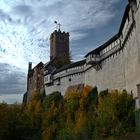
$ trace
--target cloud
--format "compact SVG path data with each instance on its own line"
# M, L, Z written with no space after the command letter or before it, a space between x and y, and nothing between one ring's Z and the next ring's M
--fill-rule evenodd
M30 15L32 12L32 10L30 6L28 5L18 5L14 7L13 8L13 12L14 14L25 15Z
M1 4L5 6L7 1L7 6L8 8L10 4L9 12L7 9L7 15L12 23L13 23L12 26L15 26L17 29L17 25L23 26L25 33L26 34L30 36L35 39L47 37L45 38L49 38L50 33L54 30L54 26L56 26L52 23L56 20L62 24L62 31L63 29L72 33L71 37L72 39L76 39L76 37L79 41L81 35L81 39L83 39L83 33L85 36L85 31L86 29L90 29L99 28L99 27L104 25L105 24L113 17L115 13L113 12L111 7L119 0L77 0L73 1L69 0L65 1L61 0L47 0L49 1L41 0L23 0L25 1L17 0L13 2L9 0L6 1L2 0ZM79 33L77 31L81 30ZM4 18L6 18L5 15Z
M27 70L27 65L29 61L31 61L35 64L36 64L41 61L47 61L47 56L49 53L49 46L47 49L47 40L40 37L38 37L38 38L31 35L32 34L27 31L27 28L22 25L15 25L13 28L13 25L9 24L8 25L2 24L0 24L1 33L0 34L0 58L1 56L0 62L2 63L6 63L11 64L22 69ZM5 28L6 27L8 28Z
M77 41L86 37L87 35L88 34L83 32L77 31L72 31L70 35L71 36L70 39L72 41Z
M8 63L9 64L13 63L14 66L19 67L23 67L25 70L28 61L33 61L34 64L36 64L40 61L44 61L44 62L49 60L49 36L54 29L55 29L55 25L52 23L56 20L62 24L61 30L70 31L71 42L75 41L79 41L89 36L88 29L92 29L99 28L110 21L115 15L115 12L112 12L112 7L121 0L72 0L74 1L68 0L67 1L61 0L19 0L13 0L15 1L7 0L1 0L0 3L0 31L1 29L0 38L0 48L1 52L0 57L2 58L0 62Z
M0 94L23 94L26 90L26 73L21 71L21 70L13 66L7 64L1 63L0 64L0 76L1 74L0 83Z
M73 62L79 61L84 59L84 55L82 54L76 54L74 57L74 59L72 59L72 63Z
M26 88L26 74L29 61L33 62L33 65L35 65L41 61L45 62L49 61L49 54L50 50L49 37L52 32L56 29L54 21L58 21L62 24L61 29L62 30L70 32L70 44L72 45L78 42L78 46L70 46L74 51L73 60L77 60L81 59L85 55L83 50L87 50L85 46L83 46L83 41L89 38L92 40L92 34L89 32L99 29L107 24L116 14L113 8L122 0L0 0L0 69L0 74L2 75L0 79L0 93L23 93ZM93 44L89 44L88 46L93 46ZM78 52L81 55L74 54ZM82 42L82 44L79 43Z
M5 23L7 21L11 22L12 19L11 19L10 15L6 13L1 9L0 10L0 21L3 21Z
M115 0L107 0L109 1L103 0L97 0L99 1L93 0L77 0L73 1L67 0L68 1L59 0L55 0L41 1L24 0L24 3L17 3L16 6L11 7L11 13L9 13L12 17L14 22L15 15L16 13L16 17L18 17L20 22L24 23L26 27L32 29L36 29L36 26L42 33L45 29L46 33L46 36L49 36L50 32L53 31L53 24L54 20L58 20L62 24L62 28L66 28L69 31L87 29L93 29L101 26L105 24L113 17L115 13L113 12L111 7L117 2L119 1ZM45 35L43 32L42 35Z
M0 103L5 102L9 104L18 103L22 103L22 100L23 94L17 94L19 95L15 94L0 94Z

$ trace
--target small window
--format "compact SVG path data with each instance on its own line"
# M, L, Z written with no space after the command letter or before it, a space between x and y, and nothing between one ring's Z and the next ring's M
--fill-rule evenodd
M69 82L71 82L71 78L69 78Z
M60 40L64 41L65 40L64 37L60 37Z

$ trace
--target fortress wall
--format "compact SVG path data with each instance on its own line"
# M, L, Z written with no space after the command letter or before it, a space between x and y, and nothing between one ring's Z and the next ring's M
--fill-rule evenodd
M101 90L108 88L110 89L114 89L118 88L119 89L123 89L125 85L124 71L124 67L123 67L124 62L122 58L123 56L123 52L121 51L117 53L107 59L103 62L101 63L102 67L101 71L98 72L97 81L98 84L99 82L99 87ZM102 79L102 80L99 79L103 78ZM100 87L102 86L102 87L101 89Z
M134 97L138 97L138 93L136 85L140 83L140 17L139 19L140 15L140 7L137 11L136 16L135 14L136 27L132 32L128 41L125 47L124 53L125 59L125 65L126 81L126 89L133 92L134 96ZM136 101L137 105L138 107L138 104ZM140 103L139 106L140 108Z
M134 28L130 35L126 44L124 47L124 60L125 64L124 62L125 69L126 85L126 89L129 91L133 92L136 97L137 90L136 92L136 86L138 83L140 79L139 75L140 71L140 64L138 60L138 47L136 41L136 35L135 28Z
M61 78L61 89L62 95L64 95L68 87L71 86L80 84L84 84L84 73L78 73L67 77Z
M136 34L137 38L136 39L139 51L138 49L139 55L140 53L140 8L139 7L135 16L136 22ZM139 62L140 60L140 54L139 56ZM140 3L139 5L140 7Z
M136 23L137 30L136 31L137 39L136 37L137 41L136 39L137 42L138 48L138 62L140 62L140 6L139 8L140 4L140 0L139 0L137 13L136 14L135 18L137 22ZM137 94L138 99L137 101L139 104L139 108L140 106L140 91L137 91L138 96ZM140 84L140 81L138 81L138 84ZM139 87L138 88L139 90ZM139 100L139 101L138 102L138 100Z
M94 67L93 67L87 71L86 70L85 77L85 83L93 86L97 86L99 91L104 90L107 88L112 89L116 88L119 89L123 89L125 86L125 82L124 67L124 63L122 57L123 59L123 52L121 51L116 54L115 54L108 58L104 61L101 64L101 69L97 71Z
M84 80L85 74L83 73L78 73L76 74L71 75L64 77L60 77L60 85L57 85L57 81L55 81L57 80L53 81L53 85L51 86L45 86L46 95L47 94L49 94L55 91L58 91L62 93L62 95L64 95L68 87L73 85L84 84Z
M136 101L136 106L139 107L140 107L140 105L138 103L138 98L136 97L138 97L137 84L139 84L140 82L140 62L139 55L140 57L139 49L140 45L139 47L137 42L138 37L136 32L137 28L136 30L134 29L125 47L124 52L125 68L126 85L126 88L128 91L133 93L134 98L137 98Z
M136 25L131 32L126 43L125 44L123 49L119 52L106 59L106 60L101 63L101 69L99 70L97 70L93 67L86 71L85 76L85 83L93 86L97 86L99 91L104 90L107 88L112 89L126 89L129 91L127 92L133 93L134 97L138 97L137 88L136 84L140 84L140 17L140 10L139 8L135 16L136 24ZM127 27L129 26L125 25L123 31L123 38L121 38L122 43L123 45L124 38L126 34L125 29L126 27L126 31L128 31ZM128 22L124 23L127 24L128 24ZM130 23L132 22L130 21L129 21ZM138 103L137 106L138 108Z
M47 96L49 94L56 91L61 92L60 86L56 85L48 86L45 85L45 92Z

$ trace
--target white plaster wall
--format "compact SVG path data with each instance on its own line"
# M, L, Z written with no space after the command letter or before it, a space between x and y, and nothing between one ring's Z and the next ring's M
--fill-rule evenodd
M47 86L45 84L45 91L46 95L47 95L53 92L57 91L61 92L60 88L61 87L57 85Z
M98 87L99 91L107 88L112 89L118 88L116 89L126 89L130 92L133 93L134 97L137 97L137 89L136 85L140 83L140 17L140 10L139 8L135 16L136 22L136 26L131 33L126 44L125 45L123 50L111 57L106 60L101 64L102 66L102 68L98 71L96 71L93 67L87 71L86 70L85 77L85 83L90 85L95 86L95 85Z
M68 87L73 85L82 84L84 83L84 75L85 77L84 73L76 73L78 74L73 74L73 75L60 78L60 85L56 85L56 83L54 80L54 84L51 86L45 86L45 90L46 94L49 94L55 91L59 91L63 94L61 95L64 95ZM68 80L71 79L71 81Z
M133 31L129 39L125 48L125 54L124 52L125 60L126 76L126 89L130 90L129 91L133 90L132 91L134 95L134 97L138 97L138 94L136 85L140 83L140 8L138 8L138 9L135 16L136 26L136 27ZM139 106L140 108L140 104L139 102ZM138 103L137 106L138 108Z
M94 67L93 67L87 71L86 70L85 77L85 83L92 86L97 86L99 91L104 90L107 88L112 89L116 88L119 89L123 89L125 86L124 74L123 61L122 56L123 58L123 52L121 52L123 51L119 52L113 56L112 56L104 61L103 61L101 65L101 69L98 71L95 70Z

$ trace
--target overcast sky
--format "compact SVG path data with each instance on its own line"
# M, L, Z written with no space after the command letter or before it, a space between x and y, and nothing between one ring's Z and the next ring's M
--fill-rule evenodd
M22 96L26 91L26 79L28 64L28 62L33 62L33 66L34 66L41 61L45 63L49 60L49 35L57 28L53 21L58 21L62 25L60 30L65 31L70 33L70 44L72 60L76 61L84 58L85 54L102 44L108 39L112 36L116 34L119 28L124 10L128 0L0 0L0 102L4 101L9 103L18 102L22 102Z

